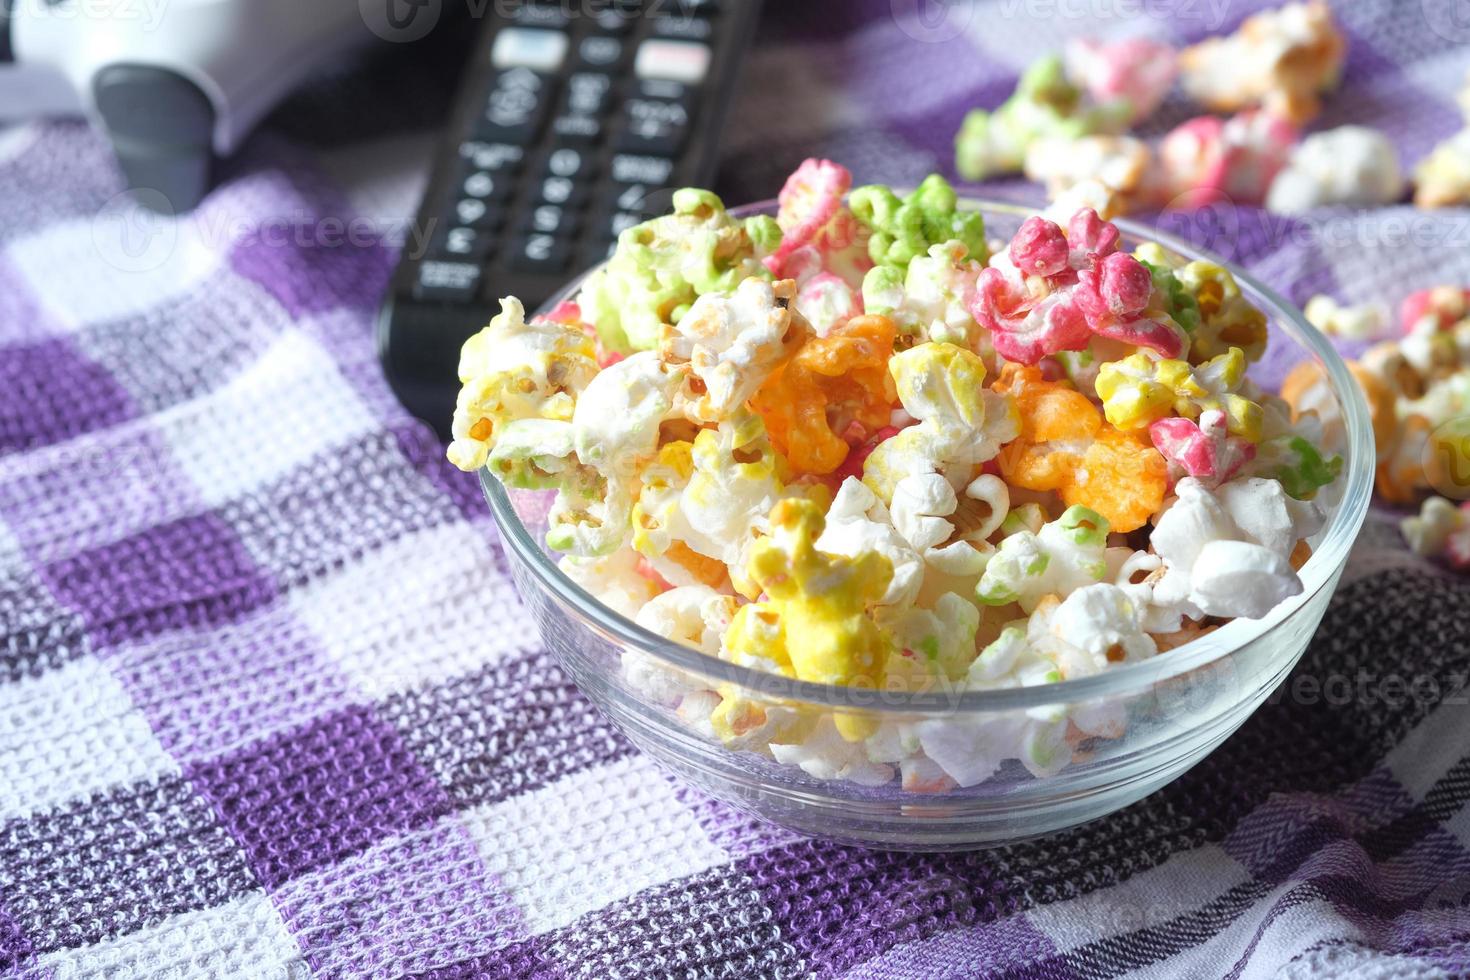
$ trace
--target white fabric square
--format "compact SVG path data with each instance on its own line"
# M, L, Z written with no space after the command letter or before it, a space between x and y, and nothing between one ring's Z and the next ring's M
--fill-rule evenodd
M516 897L532 934L568 925L586 913L659 884L692 875L724 862L729 857L709 840L692 814L677 800L666 778L649 758L637 754L603 767L583 771L542 789L512 799L466 811L461 815L489 871Z
M0 819L47 810L98 791L180 772L177 765L157 740L143 714L134 705L125 689L96 658L84 657L36 677L0 686Z
M40 958L39 967L51 969L54 980L121 980L128 978L155 980L191 980L198 977L226 977L244 980L282 980L311 974L280 915L265 892L253 892L219 907L176 915L146 929L84 948L58 951Z
M212 394L158 414L154 419L176 453L177 464L191 477L205 502L213 506L273 481L301 462L334 447L350 453L352 442L373 429L373 420L327 352L303 334L295 331L282 335L251 367Z
M1063 953L1103 938L1157 926L1208 903L1232 887L1250 881L1250 872L1217 846L1207 846L1173 856L1159 866L1132 877L1118 885L1094 891L1076 899L1037 907L1025 913L1034 926L1048 936Z
M356 687L374 700L423 684L467 674L507 654L536 648L540 642L530 615L521 606L513 587L498 565L491 546L478 530L456 522L405 536L341 570L291 592L291 605Z
M1438 685L1440 696L1450 703L1442 703L1407 734L1383 759L1383 763L1392 775L1416 802L1422 802L1432 787L1460 762L1465 750L1464 733L1470 720L1470 705L1465 702L1470 693L1470 679L1457 672L1442 672L1433 678Z

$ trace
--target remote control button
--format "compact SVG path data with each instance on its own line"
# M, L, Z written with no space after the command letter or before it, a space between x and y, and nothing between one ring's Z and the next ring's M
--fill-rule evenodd
M570 209L580 207L585 201L588 195L588 184L563 177L553 176L542 180L539 201Z
M674 168L674 161L663 157L643 155L619 154L612 158L610 167L612 180L617 183L624 184L640 183L654 185L664 185L670 182Z
M572 179L586 178L595 170L595 163L591 154L575 148L565 147L554 150L548 158L545 170L546 176L562 177Z
M572 75L568 80L566 107L574 113L595 116L603 114L607 106L613 85L613 78L606 74L581 72Z
M487 232L465 227L455 227L445 230L437 239L430 253L436 257L460 261L483 263L493 244L493 237Z
M637 15L636 11L621 9L607 9L596 12L593 16L596 29L606 34L622 35L627 33L632 27L635 22Z
M570 22L567 12L558 4L551 4L531 2L518 5L509 15L509 19L515 24L526 27L535 27L556 30L565 30Z
M681 16L662 16L655 19L651 33L656 37L683 41L708 42L713 33L710 21L701 16L685 15Z
M711 60L711 48L704 44L687 41L651 39L640 44L635 60L635 74L640 78L661 78L693 84L701 82L708 73Z
M474 300L482 275L480 264L452 261L427 261L420 264L413 291L415 296L422 299L452 302L470 302Z
M512 68L500 73L487 96L485 112L476 131L477 135L487 140L521 144L530 142L536 135L551 106L551 84L548 79L525 68Z
M509 197L512 187L512 181L508 175L502 172L473 170L469 172L464 178L461 184L462 193L467 197L497 201L503 201Z
M564 114L553 119L552 130L558 142L583 146L590 146L601 141L603 134L603 124L599 118L573 114Z
M492 45L491 62L496 68L505 69L520 67L548 73L557 71L565 60L569 44L568 36L561 31L516 27L508 27L498 33Z
M567 264L569 257L569 246L560 239L548 234L531 234L517 241L513 249L511 264L517 270L530 273L556 274L562 271Z
M616 38L600 35L591 35L582 39L578 45L578 61L581 66L594 70L611 70L616 68L624 57L624 43Z
M534 208L527 214L522 222L522 229L531 233L548 234L568 239L575 237L581 223L580 215L557 205L544 204Z
M633 98L626 103L626 124L619 138L618 150L668 156L676 155L687 139L689 124L689 112L682 103L662 100Z
M495 204L482 199L470 197L458 200L453 207L453 218L458 225L479 230L490 230L500 225L504 218L504 210Z
M517 171L524 158L525 151L522 147L503 143L488 143L477 141L467 141L461 145L461 155L475 170L502 171L508 174Z

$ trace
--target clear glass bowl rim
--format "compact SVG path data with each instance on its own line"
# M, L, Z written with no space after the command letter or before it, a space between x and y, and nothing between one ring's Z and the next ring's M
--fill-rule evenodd
M479 475L503 542L565 608L573 610L597 634L670 665L772 698L854 711L899 714L935 712L979 714L1106 698L1158 683L1205 666L1256 641L1286 621L1316 593L1334 583L1365 518L1372 493L1375 456L1370 419L1364 398L1339 354L1291 303L1246 271L1171 234L1122 218L1112 222L1134 239L1155 241L1187 260L1201 259L1219 264L1276 308L1269 313L1294 325L1297 340L1325 366L1345 422L1345 486L1337 509L1323 530L1320 544L1300 572L1304 591L1259 620L1240 619L1158 657L1128 664L1088 677L1035 686L1000 690L904 692L813 683L734 664L666 639L610 609L571 580L542 549L521 522L505 487L484 467ZM964 208L1023 218L1038 212L1036 207L961 195ZM579 275L543 306L543 311L570 297L599 265ZM730 209L733 216L773 213L777 203L773 199Z

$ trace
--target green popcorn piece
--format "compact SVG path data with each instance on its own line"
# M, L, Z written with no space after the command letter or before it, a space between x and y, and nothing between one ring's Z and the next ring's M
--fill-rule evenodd
M631 535L631 526L633 501L629 488L618 481L610 481L584 468L581 474L586 478L568 482L562 486L548 514L549 527L545 539L549 548L578 557L601 557L612 553L625 544Z
M1325 456L1316 446L1302 436L1288 435L1265 441L1259 449L1256 470L1262 474L1279 481L1288 495L1299 500L1308 500L1315 496L1319 489L1334 482L1342 472L1343 460L1340 455Z
M986 646L976 658L969 671L969 678L979 682L989 681L1007 674L1027 651L1026 630L1023 626L1006 626L996 639Z
M856 219L870 230L869 255L876 266L891 266L905 272L911 259L927 254L932 246L955 240L961 241L975 259L983 263L989 258L983 218L979 212L958 210L958 197L952 185L939 174L931 174L907 197L900 199L889 186L870 185L856 189L850 194L849 205Z
M1197 300L1191 291L1175 274L1174 270L1167 265L1155 263L1141 257L1138 253L1143 252L1143 246L1134 254L1150 272L1155 288L1164 296L1167 313L1192 337L1200 326L1201 318Z
M889 315L900 306L904 298L905 275L903 270L897 267L886 265L876 265L866 273L862 286L865 313L881 315Z
M1027 503L1011 509L1002 523L1001 529L1007 536L1016 534L1022 531L1028 531L1033 534L1038 533L1046 522L1046 514L1044 508L1035 503Z
M674 192L672 212L623 231L611 259L585 282L578 298L585 319L595 325L605 348L622 353L655 348L664 329L676 323L701 294L730 292L748 277L771 278L761 259L779 244L781 231L769 215L740 220L730 216L719 197L706 190L686 188Z
M1046 572L1051 560L1050 555L1043 549L1038 536L1026 530L1003 539L997 552L989 558L980 581L976 587L976 598L983 604L993 606L1006 605L1020 600L1028 579L1038 579Z
M987 605L1003 605L1018 601L1026 612L1030 612L1044 595L1055 593L1064 597L1072 591L1101 580L1106 574L1105 553L1109 524L1099 513L1075 504L1055 521L1045 524L1036 532L1023 529L1004 537L997 552L990 557L976 589L977 601Z
M1056 527L1071 541L1081 547L1105 547L1110 525L1105 517L1093 510L1081 505L1072 505L1055 522Z
M569 422L541 419L521 419L504 426L486 462L492 472L507 487L518 489L559 489L575 474L580 465L574 449L573 428Z

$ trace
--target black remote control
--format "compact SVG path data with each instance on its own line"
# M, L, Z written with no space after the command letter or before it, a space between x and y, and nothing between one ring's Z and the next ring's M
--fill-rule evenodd
M759 0L499 0L485 5L480 33L418 215L378 319L378 346L390 383L407 408L447 439L457 387L456 371L461 344L498 311L498 298L514 294L532 311L577 274L608 256L622 230L669 210L672 191L682 186L708 186L714 173L718 137L758 15Z

